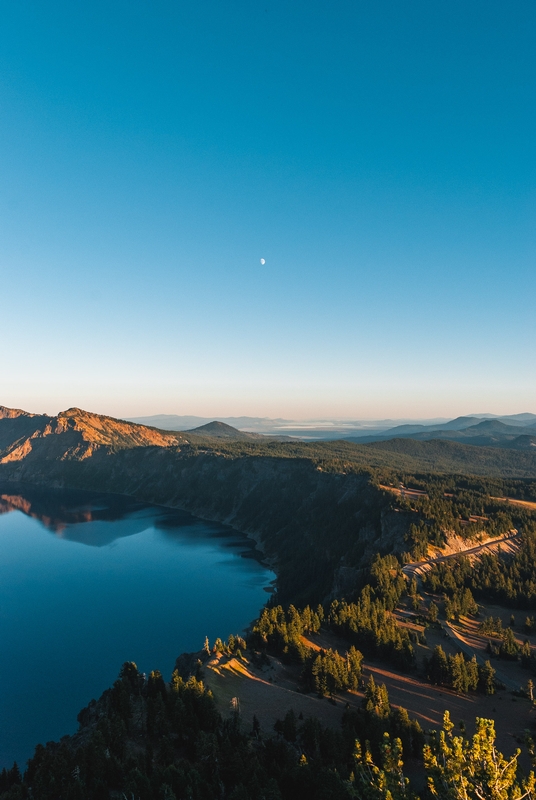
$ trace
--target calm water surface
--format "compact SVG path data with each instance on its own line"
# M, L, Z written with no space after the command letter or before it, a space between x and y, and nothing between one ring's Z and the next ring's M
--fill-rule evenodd
M207 635L212 640L242 631L259 612L274 574L255 559L249 541L226 526L204 522L186 513L144 504L118 496L41 489L15 484L0 484L0 768L17 760L22 767L36 745L77 730L76 713L114 681L124 660L135 661L141 671L160 669L167 680L181 652L200 650Z

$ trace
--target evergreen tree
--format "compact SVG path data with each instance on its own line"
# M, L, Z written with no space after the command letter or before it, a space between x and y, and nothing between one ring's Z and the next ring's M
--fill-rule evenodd
M445 685L448 680L448 667L446 655L441 645L437 645L434 650L428 664L428 677L431 682L438 685Z
M408 787L409 781L403 774L402 745L400 739L391 740L389 734L385 732L382 747L382 759L383 765L381 769L374 763L369 747L366 747L364 753L359 741L356 741L353 755L354 763L354 768L348 784L351 797L361 800L409 800L411 794Z
M442 800L521 800L525 798L533 798L536 786L532 771L525 781L517 782L517 761L520 750L509 761L495 748L495 733L493 720L476 719L477 730L471 741L453 735L453 724L450 719L449 713L445 711L443 728L424 749L424 761L430 794Z

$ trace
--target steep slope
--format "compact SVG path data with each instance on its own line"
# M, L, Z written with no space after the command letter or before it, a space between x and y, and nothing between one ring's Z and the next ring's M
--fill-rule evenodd
M46 415L31 414L27 412L17 409L10 409L0 405L0 464L2 457L8 457L10 453L15 453L14 458L17 458L16 451L23 447L26 440L30 438L38 435L44 431L47 425L51 422L52 418Z
M77 408L72 408L60 413L56 418L43 415L31 415L21 411L0 407L0 464L25 461L36 462L49 461L78 460L90 457L98 450L103 449L110 453L126 448L154 446L159 447L175 446L184 439L177 433L164 432L104 416L90 413Z
M351 474L323 473L311 459L255 455L235 457L196 445L178 447L141 447L124 449L112 454L100 449L89 458L40 463L28 461L0 466L0 479L9 478L51 486L112 492L131 496L137 499L184 509L202 518L224 522L249 535L258 542L270 563L277 567L280 597L302 602L310 595L320 600L332 591L335 583L345 579L338 575L343 565L353 585L356 579L355 569L379 546L388 550L402 546L406 529L405 515L391 511L392 500L374 486L369 473ZM5 502L17 491L12 488Z
M90 413L77 408L73 408L58 414L58 432L73 430L80 433L83 439L95 445L108 447L115 450L125 448L150 446L165 447L175 445L185 439L178 433L166 432L106 416Z

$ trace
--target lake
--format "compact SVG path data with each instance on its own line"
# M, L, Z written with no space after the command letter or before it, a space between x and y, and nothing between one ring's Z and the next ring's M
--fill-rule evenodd
M258 561L251 541L227 526L203 521L185 512L141 503L116 495L56 490L0 483L0 766L10 766L15 759L22 769L37 743L56 739L77 729L76 714L114 682L124 661L134 661L143 673L159 668L168 681L179 653L200 650L207 635L210 641L243 631L265 603L275 574Z

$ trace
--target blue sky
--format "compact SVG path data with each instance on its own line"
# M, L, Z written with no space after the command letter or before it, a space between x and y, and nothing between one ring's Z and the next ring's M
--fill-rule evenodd
M532 1L356 2L201 0L7 2L0 0L0 275L3 345L0 404L54 412L72 405L121 416L157 413L361 418L447 416L470 412L536 412L535 230L536 6Z

